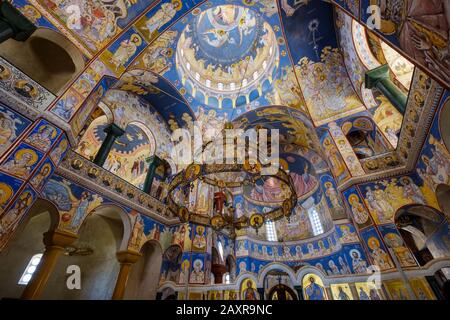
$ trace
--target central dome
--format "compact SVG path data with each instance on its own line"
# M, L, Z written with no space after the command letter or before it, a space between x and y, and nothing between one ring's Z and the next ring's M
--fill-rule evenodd
M195 22L196 27L193 31L194 38L194 42L198 44L199 49L196 53L197 60L204 59L208 62L228 67L239 62L242 58L248 55L253 57L256 52L255 48L258 46L258 41L263 32L262 23L251 10L241 7L230 5L226 5L210 9L199 15Z
M238 105L247 104L263 94L263 85L265 81L272 82L272 77L278 68L279 50L276 36L271 26L264 20L260 14L247 8L233 5L221 5L207 10L199 14L187 24L178 42L176 59L178 72L184 86L193 97L208 105L217 107L228 106L236 107Z

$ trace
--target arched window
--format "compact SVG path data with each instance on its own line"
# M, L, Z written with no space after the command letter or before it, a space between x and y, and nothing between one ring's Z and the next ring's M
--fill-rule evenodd
M431 207L420 205L409 205L399 209L395 215L395 222L406 245L411 251L420 265L424 265L430 261L437 258L448 256L450 251L447 247L444 239L448 236L448 221L442 213Z
M266 221L265 223L266 231L266 235L267 241L274 241L274 242L278 241L277 233L274 221Z
M38 266L40 262L42 257L42 253L37 254L33 255L30 261L25 269L23 274L18 282L19 285L27 285L31 279Z
M83 56L79 49L63 35L53 30L44 28L39 28L24 42L15 41L14 39L9 39L0 45L0 55L17 68L41 85L56 95L60 94L82 70L85 64Z
M104 165L105 169L118 176L139 188L142 188L145 182L146 175L148 168L147 159L154 154L156 147L156 142L152 133L146 126L139 122L133 122L128 124L123 135L116 140ZM94 119L80 141L77 150L78 153L88 159L93 160L95 156L106 136L104 130L108 125L107 115L103 115Z
M229 273L225 273L224 275L223 282L225 284L230 284L231 282L231 277Z
M378 129L374 122L370 119L366 117L358 117L345 122L342 126L342 130L353 149L357 157L361 159L369 158L386 152L390 149L387 141Z
M223 246L221 242L219 240L217 244L219 255L222 262L224 259L224 255Z
M311 207L308 211L308 213L310 221L313 231L314 236L324 233L324 231L322 223L320 219L319 214L316 208L315 207Z

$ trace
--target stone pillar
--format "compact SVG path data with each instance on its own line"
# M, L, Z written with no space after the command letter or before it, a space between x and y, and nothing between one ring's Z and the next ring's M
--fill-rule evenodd
M227 268L225 265L219 264L212 264L211 272L214 274L214 278L215 284L222 284L223 282L223 275L227 272Z
M161 159L157 156L152 156L149 161L149 166L144 185L143 190L145 193L150 194L151 192L151 188L155 176L156 170L159 165L163 164L163 160Z
M113 294L112 296L112 300L122 300L125 292L125 290L131 269L133 264L137 262L142 255L140 253L129 251L121 251L116 254L118 260L120 264L120 269Z
M265 300L265 294L264 290L265 292L264 288L257 288L257 291L259 295L261 301Z
M414 292L409 282L409 280L400 263L393 249L390 247L386 245L393 261L401 277L410 296L412 300L416 299L415 293Z
M2 1L0 4L0 10L1 14L0 19L0 43L1 43L11 38L18 41L26 41L34 32L37 28L30 20L26 18L23 14L7 1Z
M355 284L350 283L349 286L353 296L354 301L355 300L359 300L359 295L356 288Z
M399 112L404 116L406 108L407 101L407 97L393 82L390 77L390 72L389 67L387 64L368 71L365 75L365 84L366 88L371 89L376 88L382 92L385 96Z
M294 290L295 289L299 300L305 300L304 297L303 293L303 289L302 286L294 286Z
M334 300L333 297L332 292L330 287L325 287L325 289L328 300Z
M45 232L43 241L46 247L45 251L39 264L31 280L23 291L21 298L26 300L39 299L57 263L59 257L64 250L66 246L71 245L78 238L75 234L63 231L56 230Z
M112 123L107 127L103 130L107 134L106 137L97 153L97 154L94 160L94 163L101 167L103 166L116 139L123 135L125 132L123 129L119 128L116 124Z

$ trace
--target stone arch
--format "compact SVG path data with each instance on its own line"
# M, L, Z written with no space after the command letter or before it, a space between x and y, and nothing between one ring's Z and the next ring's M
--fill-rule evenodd
M436 240L440 232L448 228L448 220L443 213L434 208L423 205L407 205L398 209L394 216L394 221L399 232L407 248L412 252L419 264L423 266L432 260L448 255L448 248L446 249L441 246L440 240Z
M297 294L295 292L292 288L287 285L283 284L278 284L271 288L267 295L269 301L270 300L276 300L273 298L277 293L277 300L288 300L287 297L289 296L294 300L298 300Z
M369 158L385 152L389 151L387 140L380 131L374 121L368 117L364 116L360 116L349 119L343 123L341 129L356 155L360 159Z
M267 275L270 271L282 271L286 273L289 277L293 285L297 285L298 284L297 279L295 273L291 268L284 264L273 262L263 267L258 276L258 283L257 281L258 288L260 288L264 286L264 280Z
M149 157L154 155L156 151L157 142L152 130L145 124L139 121L131 121L126 125L124 134L116 139L116 142L111 150L107 159L104 165L105 169L118 176L137 187L142 187L145 181L146 173L148 166L144 161ZM91 122L89 126L80 140L77 148L77 152L84 157L93 160L102 146L103 140L106 135L103 130L109 126L109 120L107 114L102 114Z
M163 284L158 288L158 294L160 295L160 299L163 300L176 300L178 292L177 293L177 289L173 282L167 282Z
M106 300L111 299L119 272L120 266L117 256L117 252L127 250L128 241L131 235L131 224L127 212L117 205L108 203L97 206L85 216L78 230L78 239L72 244L65 248L65 254L60 259L52 274L42 295L42 299L71 299ZM66 285L66 270L69 265L77 265L82 270L83 284L80 290L69 290Z
M163 259L161 269L161 283L165 282L169 282L178 283L180 279L182 260L183 251L181 246L177 244L173 244L166 249L163 254Z
M321 270L313 266L306 266L302 268L301 268L297 271L296 278L296 282L300 285L302 285L303 278L307 275L310 274L314 274L321 278L324 283L324 285L328 285L327 276Z
M0 253L0 258L2 262L0 265L0 280L2 284L0 287L0 298L20 298L22 292L25 287L17 283L22 275L30 260L34 255L44 253L45 247L43 240L43 236L46 232L54 230L58 227L59 219L59 212L55 205L51 202L42 198L38 198L33 204L14 232L12 236L8 241L6 246Z
M156 145L156 139L153 132L152 131L147 125L139 121L133 121L127 124L130 125L135 125L141 129L146 135L149 141L153 142L153 150L149 153L153 154L155 153Z
M139 259L132 267L125 292L124 299L145 300L154 300L156 297L156 293L158 288L163 255L163 250L159 241L153 240L149 240L142 245L140 252L142 256Z
M60 94L76 77L83 69L85 65L83 54L72 42L59 32L46 28L38 28L26 41L21 42L10 39L0 45L0 55L10 62L13 65L41 85L56 95Z
M123 237L120 244L118 251L127 250L128 244L131 238L133 226L132 226L129 214L121 207L117 205L113 204L103 204L91 210L83 221L80 229L89 217L93 215L100 215L105 217L111 219L119 220L121 222L123 229Z
M326 289L326 285L323 277L314 272L310 272L303 275L301 279L301 283L304 296L306 300L325 300L332 299L328 294ZM312 291L308 289L312 286L315 286ZM305 280L309 281L309 283L305 283Z
M236 280L236 288L241 288L242 285L245 280L249 279L253 280L258 286L258 280L256 275L252 273L246 272L239 275Z

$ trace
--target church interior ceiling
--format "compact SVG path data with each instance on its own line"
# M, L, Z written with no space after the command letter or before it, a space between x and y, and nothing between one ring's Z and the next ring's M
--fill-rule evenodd
M206 0L84 0L11 0L12 4L41 30L52 30L77 48L84 66L56 93L29 77L24 69L12 65L6 57L0 57L0 252L14 241L14 234L36 201L46 201L58 214L52 223L58 231L79 235L91 217L112 209L126 225L119 249L137 254L151 241L163 252L157 288L176 290L179 299L257 299L261 293L279 298L280 291L271 291L272 286L300 287L305 299L436 299L436 294L417 270L449 258L448 199L441 200L450 183L450 133L446 125L450 107L449 1L387 1L382 8L380 29L370 30L368 6L380 4L378 0ZM288 180L262 176L247 169L238 172L219 169L209 172L202 167L189 178L192 163L179 163L182 152L176 143L199 128L202 139L201 148L220 139L226 128L278 130L279 140L278 162ZM387 274L402 269L412 275L407 288L400 276L383 280L384 290L374 290L369 283L351 277L366 275L373 264ZM220 229L211 222L218 211L231 214L233 220L245 221L247 228ZM233 282L224 284L224 290L215 290L213 268L225 265ZM373 71L383 70L388 86L372 88ZM274 220L263 217L277 209L291 212ZM188 284L208 287L205 292L181 290ZM262 217L264 224L250 228L255 215ZM98 160L108 140L110 152ZM180 210L171 212L168 197ZM221 188L223 182L236 183L233 187ZM198 220L189 220L189 212L195 212ZM433 218L431 222L422 220L424 214Z

